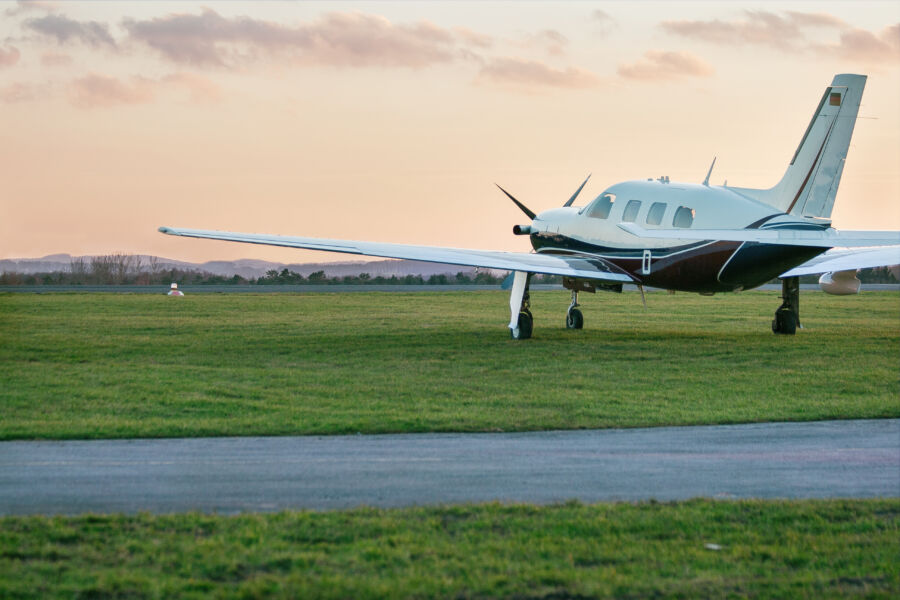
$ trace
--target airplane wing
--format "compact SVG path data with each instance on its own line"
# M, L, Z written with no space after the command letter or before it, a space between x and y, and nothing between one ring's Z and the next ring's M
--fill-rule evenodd
M885 246L900 244L900 231L838 231L833 229L823 230L770 229L645 229L634 223L619 223L618 227L635 236L651 238L690 240L714 240L767 243L771 244L834 248Z
M568 276L614 283L631 283L635 279L611 263L598 258L585 258L574 256L490 251L331 239L312 238L192 229L160 227L158 231L171 235L248 243L390 258L403 259L505 270Z
M837 248L828 251L780 275L781 278L788 277L826 273L894 265L900 264L900 245L859 249Z

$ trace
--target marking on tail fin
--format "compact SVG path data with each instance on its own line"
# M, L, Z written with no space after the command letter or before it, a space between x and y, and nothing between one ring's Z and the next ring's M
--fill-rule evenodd
M806 186L813 172L816 170L823 151L830 137L831 132L838 119L834 119L831 124L825 136L817 155L799 189L793 200L785 212L790 214Z

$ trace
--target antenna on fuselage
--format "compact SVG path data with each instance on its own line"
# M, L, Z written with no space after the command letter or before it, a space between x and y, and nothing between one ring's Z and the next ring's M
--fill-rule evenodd
M714 158L711 165L710 164L709 170L702 184L702 185L707 186L709 185L709 180L714 166L716 161L716 157L714 157Z

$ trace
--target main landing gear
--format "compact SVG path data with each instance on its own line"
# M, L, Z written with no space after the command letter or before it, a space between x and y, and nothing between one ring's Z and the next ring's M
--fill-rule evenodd
M509 325L511 338L519 340L531 338L533 330L533 318L530 308L530 299L529 288L531 273L515 271L510 298L511 320Z
M799 277L788 277L782 279L782 305L776 310L774 319L772 322L772 329L774 333L779 334L793 335L798 327L801 327L799 319Z
M572 300L566 315L566 327L569 329L582 329L584 324L584 320L582 312L577 308L579 305L577 301L577 297L578 291L573 289L572 292Z

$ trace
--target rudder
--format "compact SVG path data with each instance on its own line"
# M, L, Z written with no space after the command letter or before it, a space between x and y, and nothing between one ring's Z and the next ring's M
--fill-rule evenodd
M831 84L826 90L793 157L789 166L779 183L769 190L736 189L787 213L798 216L829 219L831 214L849 147L867 77L863 75L841 74L835 76Z

